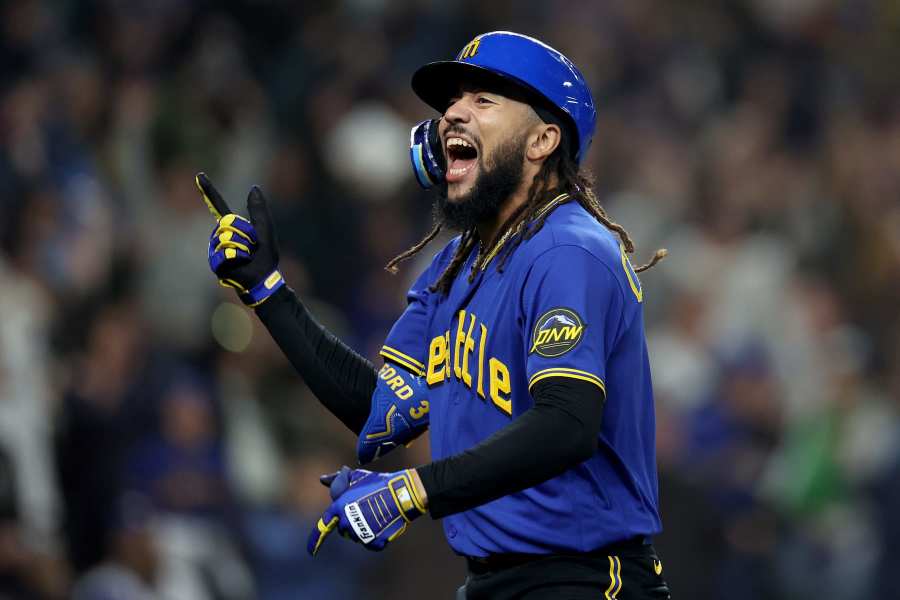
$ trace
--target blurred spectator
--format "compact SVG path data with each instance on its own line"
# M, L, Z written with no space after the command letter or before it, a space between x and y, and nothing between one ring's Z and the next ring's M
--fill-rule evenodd
M147 499L135 494L125 494L116 504L104 562L90 570L76 585L73 592L73 600L153 600L160 597L155 589L159 566L159 558L151 526L152 510Z
M201 516L221 516L228 502L223 448L217 434L209 391L201 383L190 376L181 376L174 379L160 400L160 432L152 434L135 446L125 468L126 487L146 493L162 510Z
M104 306L89 328L83 351L71 357L72 383L64 395L59 418L56 453L60 486L65 506L64 526L70 558L76 570L82 571L98 563L104 555L110 524L109 515L115 514L117 501L123 489L123 464L137 437L142 434L146 413L140 405L143 399L139 387L145 384L143 371L147 368L148 350L143 343L141 322L131 316L131 304Z
M0 446L0 597L11 600L60 600L66 596L69 574L64 562L55 556L47 554L34 546L34 541L29 538L29 530L22 522L17 502L17 492L16 479L12 463L4 449Z
M362 548L345 544L330 544L322 548L323 561L309 557L306 547L311 525L317 521L323 510L331 501L327 489L317 483L317 477L334 469L339 462L338 455L327 451L327 446L316 448L310 446L306 452L289 460L284 473L284 494L279 503L266 510L260 510L250 513L245 520L248 549L259 586L259 596L268 600L286 600L301 597L328 599L367 597L366 578L361 576L348 577L347 573L365 574L367 568L373 568L377 557Z

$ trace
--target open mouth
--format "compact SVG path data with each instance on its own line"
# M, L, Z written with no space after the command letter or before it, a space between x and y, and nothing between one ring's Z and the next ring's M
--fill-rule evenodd
M446 144L447 162L447 175L446 179L448 183L454 183L460 181L474 168L477 163L478 152L475 146L468 141L460 137L451 136L447 140Z

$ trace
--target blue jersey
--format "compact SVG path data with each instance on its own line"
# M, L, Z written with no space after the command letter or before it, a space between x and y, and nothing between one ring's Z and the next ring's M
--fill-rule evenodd
M458 553L470 556L509 553L587 552L638 535L654 535L660 531L655 453L655 421L649 364L643 324L641 285L617 237L578 204L561 195L547 206L550 213L541 231L515 249L500 273L490 261L468 282L476 252L471 253L446 295L427 290L438 279L459 245L459 238L452 240L435 258L409 291L407 309L391 330L381 354L425 377L429 388L431 445L433 460L461 453L503 428L533 405L530 388L548 377L568 377L590 382L605 392L606 400L598 450L592 458L541 484L442 520L450 546Z

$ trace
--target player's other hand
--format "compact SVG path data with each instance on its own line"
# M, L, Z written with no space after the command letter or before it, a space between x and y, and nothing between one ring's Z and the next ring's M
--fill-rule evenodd
M223 286L235 288L241 300L249 306L259 306L285 283L278 269L279 260L276 234L266 198L257 186L252 186L247 199L247 209L250 219L234 213L204 173L197 173L195 180L205 202L216 220L216 224L210 237L208 248L208 259L210 267Z
M376 388L372 397L369 416L358 437L357 454L360 465L364 465L386 454L400 445L407 445L424 432L429 427L429 413L428 388L423 377L419 377L390 362L386 362L378 374Z
M383 550L387 544L404 533L408 523L424 514L426 509L422 498L416 490L413 471L409 470L390 473L378 473L344 466L339 472L321 477L322 483L330 488L332 503L319 520L308 538L307 548L309 553L315 556L325 539L332 531L337 530L341 535L361 544L366 548L375 551Z

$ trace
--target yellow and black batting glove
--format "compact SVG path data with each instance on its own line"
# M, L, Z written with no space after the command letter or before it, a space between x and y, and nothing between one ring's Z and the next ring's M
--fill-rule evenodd
M228 205L203 172L195 176L195 181L207 206L217 222L210 236L208 248L208 259L210 267L223 286L235 288L241 300L247 305L253 307L260 305L285 284L278 267L279 259L276 234L266 198L256 185L251 188L247 201L249 219L232 212Z
M373 472L344 466L339 472L323 476L319 480L329 488L333 502L323 514L308 537L307 550L313 557L317 554L327 536L336 530L343 536L362 545L369 550L380 551L405 532L409 523L426 513L426 506L416 489L411 470L386 473Z

